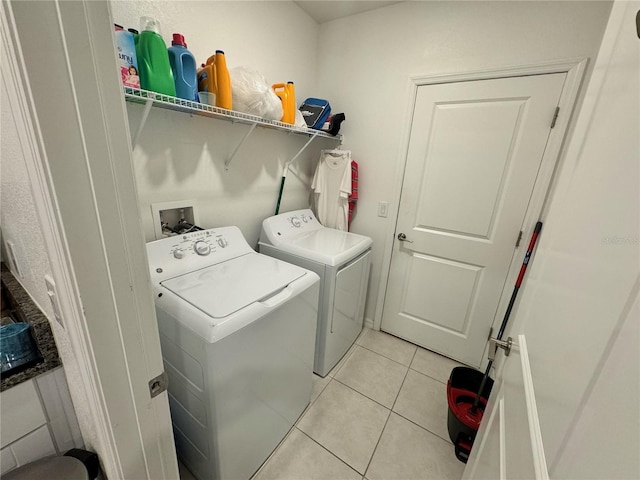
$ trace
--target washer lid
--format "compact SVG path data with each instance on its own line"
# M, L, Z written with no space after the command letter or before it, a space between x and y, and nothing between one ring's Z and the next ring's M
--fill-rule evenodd
M179 297L213 318L223 318L255 302L270 296L306 274L304 269L270 257L256 253L250 253L218 264L163 281L161 285L168 289Z
M369 248L372 244L371 238L364 236L325 227L294 238L285 240L276 247L281 250L319 262L332 266L339 265L355 257Z

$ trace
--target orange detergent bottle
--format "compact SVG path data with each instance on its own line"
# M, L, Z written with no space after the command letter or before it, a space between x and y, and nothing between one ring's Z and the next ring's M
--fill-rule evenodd
M277 96L279 97L282 103L283 111L283 115L281 119L282 123L295 124L295 111L296 107L294 86L293 82L289 82L286 84L281 83L272 85L272 88Z
M216 95L216 106L222 108L232 110L232 95L230 75L227 67L225 55L222 50L216 50L216 54L208 58L206 64L202 64L201 68L198 71L198 91L213 93Z
M296 120L297 102L296 104L295 91L294 82L289 81L286 86L288 94L287 99L289 103L290 114L291 124L295 124Z

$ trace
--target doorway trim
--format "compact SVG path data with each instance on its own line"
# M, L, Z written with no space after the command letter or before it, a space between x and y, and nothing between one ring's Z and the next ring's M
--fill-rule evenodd
M398 157L403 160L399 163L393 199L396 208L391 211L383 254L373 329L380 330L386 296L401 195L406 167L414 108L418 90L420 86L481 80L561 73L566 73L566 78L559 101L560 114L554 127L551 131L522 227L524 238L529 238L538 220L543 218L546 213L547 198L553 189L555 173L562 163L563 153L563 146L567 138L568 127L573 116L588 61L587 57L580 57L537 64L513 66L475 71L429 75L412 75L409 79L408 96L401 145ZM510 296L504 292L510 292L518 272L527 242L523 242L514 252L501 296L497 311L502 313L505 309ZM497 314L492 326L500 319Z

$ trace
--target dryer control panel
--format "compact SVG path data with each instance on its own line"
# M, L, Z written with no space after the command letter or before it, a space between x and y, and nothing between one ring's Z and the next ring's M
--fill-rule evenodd
M305 209L288 212L268 218L263 221L263 226L260 238L260 241L269 240L267 242L277 246L281 241L295 237L306 233L324 228L317 219L310 209Z
M239 256L254 252L244 238L240 230L236 227L222 227L168 237L147 244L147 251L152 279L155 283L171 277L226 261Z

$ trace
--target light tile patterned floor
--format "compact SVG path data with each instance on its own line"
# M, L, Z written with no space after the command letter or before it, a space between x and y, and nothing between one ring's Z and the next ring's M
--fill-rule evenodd
M302 480L306 479L403 480L421 479L456 480L462 477L464 465L455 458L453 446L448 437L447 424L446 382L451 371L458 363L382 332L366 329L338 365L324 378L314 375L314 387L311 403L294 427L269 459L255 475L252 480ZM181 468L182 480L190 479L189 472Z

